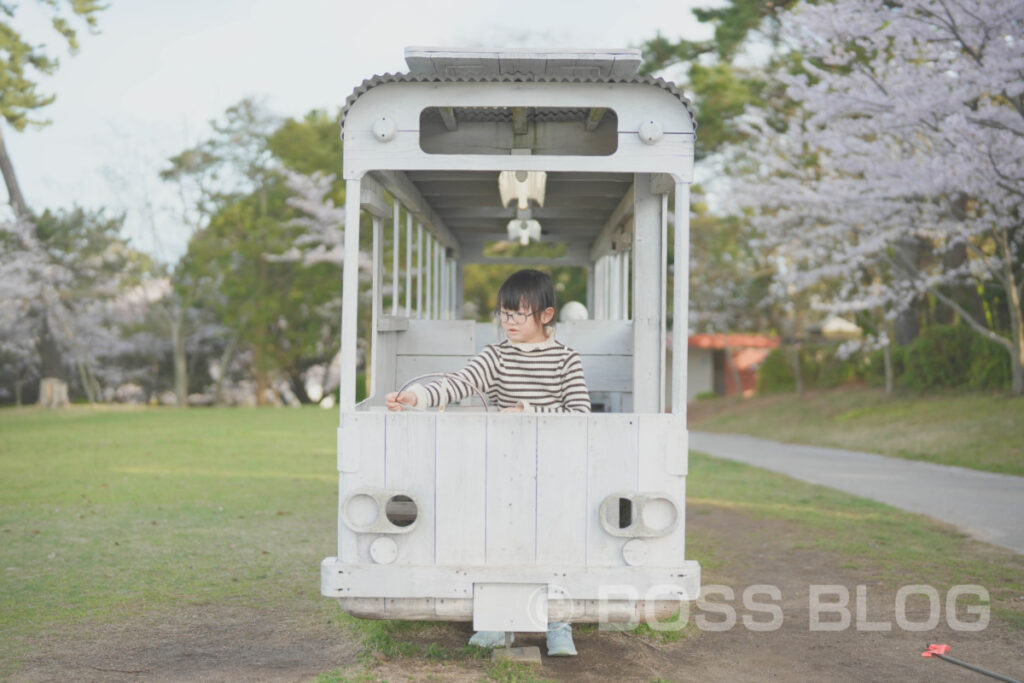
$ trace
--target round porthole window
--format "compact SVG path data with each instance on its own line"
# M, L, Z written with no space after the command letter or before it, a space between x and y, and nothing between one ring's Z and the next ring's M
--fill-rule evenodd
M400 494L391 497L387 502L385 509L385 517L394 525L400 527L408 527L416 521L418 514L418 510L415 502L408 496Z

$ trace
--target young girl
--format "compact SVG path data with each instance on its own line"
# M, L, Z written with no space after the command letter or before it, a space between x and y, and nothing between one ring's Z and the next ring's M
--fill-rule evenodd
M464 369L454 374L458 379L436 381L424 386L415 384L400 393L388 393L385 398L388 409L398 411L411 407L429 407L456 402L474 393L473 388L485 395L504 412L590 413L591 405L579 355L567 346L555 340L552 323L555 313L555 296L551 277L539 271L526 268L511 275L499 288L495 315L501 324L507 338L502 342L485 347ZM547 646L549 656L573 656L577 654L568 622L549 623ZM481 631L474 634L469 643L485 647L498 647L504 644L504 632Z
M484 394L504 412L588 413L591 407L579 354L555 339L551 323L555 313L555 297L551 278L541 271L526 269L512 274L499 288L496 315L508 339L488 346L450 380L439 380L424 386L415 384L400 393L388 393L385 398L388 409L397 411L410 407L431 407L455 402L474 394L473 388Z

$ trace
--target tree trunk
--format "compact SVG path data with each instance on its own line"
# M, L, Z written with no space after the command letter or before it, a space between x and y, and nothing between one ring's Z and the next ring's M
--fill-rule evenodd
M65 373L60 350L56 340L50 328L48 319L44 310L44 319L41 333L36 345L40 358L40 376L60 379L66 381Z
M886 396L891 396L893 392L894 376L891 353L891 343L886 343L883 349L883 355L885 378L885 392Z
M894 323L894 342L900 345L906 345L913 341L918 335L920 331L923 305L923 297L916 297L908 306L897 314ZM906 278L911 280L918 271L925 245L922 240L914 235L898 242L895 248L897 253L897 263L902 269Z
M794 374L795 384L795 389L797 396L803 396L804 391L801 365L799 355L799 343L793 343L789 345L790 351L791 362Z
M178 407L188 407L188 382L187 361L185 347L184 320L184 308L176 305L171 317L171 329L174 376L174 389Z
M1013 265L1008 252L1004 260L1004 270L1007 282L1006 294L1011 323L1012 345L1010 350L1011 358L1011 393L1015 396L1024 396L1024 307L1022 307L1021 294L1013 270Z
M12 162L7 152L4 140L2 126L0 126L0 167L8 193L10 205L18 218L28 218L31 216L21 191Z
M224 395L224 386L228 371L235 355L237 349L239 336L236 332L231 338L227 346L221 355L220 364L221 369L220 374L216 381L215 388L215 403L222 406L228 404Z
M737 395L741 397L743 396L743 390L740 375L732 354L732 350L727 341L726 342L724 347L725 355L725 361L733 380ZM727 340L728 335L725 335Z
M65 407L69 404L67 383L58 378L48 377L40 378L39 395L39 405L46 407L53 408Z

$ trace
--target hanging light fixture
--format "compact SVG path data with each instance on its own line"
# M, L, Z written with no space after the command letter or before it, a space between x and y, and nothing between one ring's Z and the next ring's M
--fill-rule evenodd
M517 209L524 210L529 209L531 200L539 206L543 206L545 198L546 180L546 172L526 171L504 171L499 174L498 183L502 206L507 207L513 200L517 201Z
M521 219L517 218L510 221L507 226L508 235L510 240L514 241L518 241L520 245L525 246L532 240L539 241L541 236L541 225L536 219Z

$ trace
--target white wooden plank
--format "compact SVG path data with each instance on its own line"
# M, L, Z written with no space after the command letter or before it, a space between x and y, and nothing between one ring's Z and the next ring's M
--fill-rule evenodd
M632 356L599 356L581 355L581 361L589 391L632 392Z
M346 181L346 199L345 212L346 224L344 236L343 299L341 327L341 365L339 399L339 413L354 409L356 393L356 352L358 328L358 301L359 279L358 274L360 210L358 200L360 189L360 180L354 179Z
M588 417L584 415L561 415L555 416L539 415L538 420L537 453L537 564L573 566L586 566L587 492L584 485L587 475L587 433Z
M659 493L666 494L676 507L677 522L674 530L665 536L643 539L647 546L647 563L652 566L670 566L681 564L684 559L685 517L685 478L687 454L685 448L685 424L678 416L667 414L640 414L639 419L638 448L638 490L644 494Z
M349 493L357 488L368 487L383 487L385 483L385 454L384 429L385 415L381 413L350 412L342 414L341 440L341 461L346 464L339 476L339 509L338 513L339 557L343 562L353 563L369 561L365 542L360 545L359 535L352 531L342 522L341 509Z
M558 339L572 348L582 355L596 355L600 354L617 355L629 355L633 353L632 322L627 320L584 320L580 321L559 322L556 327L556 335Z
M434 542L435 418L433 414L399 412L386 414L385 444L387 453L385 478L387 488L409 491L419 503L416 528L411 533L393 536L398 548L397 564L430 565L434 563Z
M537 424L535 416L518 414L492 414L487 416L486 507L486 561L488 565L500 565L504 564L529 565L534 563L536 547L536 466Z
M436 455L435 545L435 560L438 564L461 565L481 565L485 564L486 468L486 420L484 415L454 415L447 413L437 416Z
M429 320L410 320L408 330L399 335L397 350L398 355L472 355L477 353L475 338L476 324L470 320L443 321Z
M548 585L548 599L592 600L607 595L609 586L633 587L638 598L654 599L674 597L695 601L699 589L700 567L696 561L687 561L675 567L594 567L571 569L555 566L524 565L516 566L503 565L466 568L461 566L405 567L396 564L384 565L365 564L353 565L338 564L328 558L321 563L321 593L326 596L405 598L463 599L473 597L473 583L535 583Z
M588 428L587 508L588 512L587 567L608 567L621 566L624 562L621 555L621 549L626 539L609 535L602 527L597 513L603 500L610 494L637 490L637 415L632 414L589 415Z

